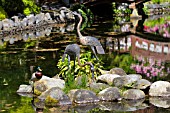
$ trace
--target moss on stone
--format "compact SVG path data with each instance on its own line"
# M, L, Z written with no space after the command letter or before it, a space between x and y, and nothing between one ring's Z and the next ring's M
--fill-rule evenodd
M59 101L60 100L57 100L49 96L47 96L45 100L45 103L49 105L57 104Z
M38 89L37 91L34 87L34 94L39 96L40 94L41 96L42 91L41 93Z

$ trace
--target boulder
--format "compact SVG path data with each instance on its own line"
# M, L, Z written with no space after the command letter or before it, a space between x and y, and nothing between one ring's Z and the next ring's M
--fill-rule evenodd
M45 104L47 105L51 105L49 106L54 105L65 105L72 104L72 103L69 97L67 96L69 95L67 95L62 91L63 90L58 87L54 87L44 92L39 96L38 97L39 100L45 100Z
M170 96L170 83L166 81L157 81L152 84L151 85L149 91L149 95L152 96Z
M113 80L113 85L117 87L121 87L120 88L125 86L128 87L132 87L134 83L142 78L141 75L136 74L132 74L130 75L118 77Z
M20 85L18 91L17 89L17 94L21 96L32 97L33 97L32 90L32 86L30 85Z
M39 95L43 92L53 87L58 87L62 89L64 89L65 85L65 81L61 79L57 79L48 77L47 76L43 76L40 80L35 82L34 85L34 93L37 95Z
M32 93L32 86L30 85L20 85L18 91L17 89L17 93Z
M145 98L145 96L144 92L138 89L130 89L124 92L123 93L123 98L126 99L130 99L128 100L132 99L135 100Z
M75 96L71 96L74 98L72 99L74 103L81 104L88 103L92 103L99 102L99 99L94 92L88 90L82 89L77 90L73 95Z
M113 85L113 81L115 78L120 77L120 75L114 74L105 74L98 76L97 81L97 82L101 82L109 84L109 85Z
M99 99L103 101L109 101L120 100L121 98L120 90L116 87L110 87L108 88L107 88L99 92L98 95Z
M133 88L140 89L145 89L151 85L151 82L145 79L142 79L138 80L135 84L134 82Z
M112 74L116 74L122 76L127 75L125 71L121 68L112 68L109 73Z
M89 84L89 86L90 90L96 92L97 93L101 91L106 88L111 87L107 84L101 83L97 83L93 82Z

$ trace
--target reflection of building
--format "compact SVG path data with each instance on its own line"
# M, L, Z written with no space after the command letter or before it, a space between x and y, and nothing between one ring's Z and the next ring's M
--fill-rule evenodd
M123 53L124 52L129 52L129 48L131 47L131 38L129 37L124 37L122 38L118 38L114 41L115 45L114 46L115 50Z
M162 59L163 61L170 60L170 56L169 58L170 52L170 41L169 43L167 42L161 42L153 41L142 38L139 37L134 35L130 35L131 39L132 43L131 41L132 45L131 54L134 56L139 55L139 56L141 55L147 57L154 57L152 58L159 60L157 59Z

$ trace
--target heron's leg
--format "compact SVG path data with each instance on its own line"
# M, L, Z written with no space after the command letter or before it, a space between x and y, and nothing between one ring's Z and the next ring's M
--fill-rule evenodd
M70 56L68 54L68 71L70 68Z
M73 69L75 70L75 65L76 59L76 55L74 55L74 65Z
M95 51L94 46L91 46L91 48L97 60L99 60L97 56Z

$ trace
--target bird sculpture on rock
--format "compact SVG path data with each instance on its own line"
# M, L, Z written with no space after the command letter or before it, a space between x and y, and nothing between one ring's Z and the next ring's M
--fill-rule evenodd
M90 62L86 62L83 64L81 64L80 59L80 48L78 44L70 44L66 46L62 59L62 61L63 63L67 54L68 56L68 67L69 69L70 61L70 56L73 56L74 58L74 63L76 59L77 56L78 61L78 65L82 67L87 66L85 65L90 65L90 69L92 73L92 79L94 79L94 67L92 63Z
M39 66L38 66L35 72L33 73L32 74L32 78L31 76L30 82L30 84L32 80L33 84L32 84L33 86L32 87L33 95L34 93L34 83L39 80L43 77L42 70Z
M86 45L90 46L94 54L98 61L98 58L96 54L95 47L96 49L98 54L105 54L105 52L100 42L97 38L90 36L83 36L80 31L80 27L82 22L82 17L79 13L75 12L73 12L73 14L78 16L79 18L79 22L77 26L77 31L80 41L80 43L84 44L82 45Z
M31 79L30 80L34 82L40 80L42 78L43 74L42 73L42 69L38 66L36 70L32 75Z

